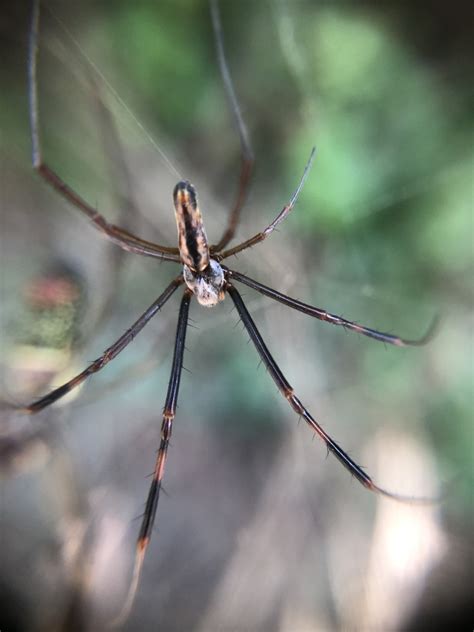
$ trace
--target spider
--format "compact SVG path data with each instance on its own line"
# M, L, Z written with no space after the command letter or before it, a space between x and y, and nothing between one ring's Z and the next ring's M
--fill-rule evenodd
M390 492L377 485L367 473L333 440L300 400L270 353L235 284L239 282L265 296L312 317L364 335L378 341L401 347L423 345L432 337L435 321L421 339L409 340L361 325L288 296L224 265L223 261L264 241L288 216L294 208L314 160L315 152L313 147L297 187L287 203L268 226L248 239L234 246L228 247L236 231L253 170L254 158L246 127L242 117L226 62L221 24L216 0L210 0L211 17L216 41L218 63L240 138L241 166L237 195L222 236L216 244L209 244L198 203L196 189L189 181L181 180L174 186L173 197L178 239L178 247L163 246L143 239L108 221L75 191L43 160L40 141L38 103L37 71L40 1L34 1L29 41L28 76L33 167L44 181L89 220L104 237L126 251L181 265L181 271L142 315L94 361L72 379L21 409L24 413L35 414L57 401L83 382L91 375L98 372L120 353L161 309L178 289L184 287L179 310L171 372L163 412L160 443L137 542L133 574L127 598L122 611L122 618L131 608L154 524L178 399L190 304L193 297L205 308L215 307L229 295L261 359L281 393L298 417L302 417L344 467L368 490L401 501L414 500Z

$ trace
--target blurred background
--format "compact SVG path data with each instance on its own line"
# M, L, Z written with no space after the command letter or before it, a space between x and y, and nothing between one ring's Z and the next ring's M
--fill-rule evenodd
M229 67L256 155L256 169L237 239L245 239L264 228L290 199L314 144L318 154L294 212L266 242L227 264L289 295L361 323L409 338L421 337L437 313L443 317L438 335L424 348L393 348L304 316L242 287L242 295L273 355L300 398L331 435L384 488L413 497L443 497L434 506L409 506L373 496L357 483L297 419L261 365L229 299L211 311L193 304L178 409L154 534L128 630L395 630L472 629L470 606L472 579L472 282L473 274L471 41L466 3L266 1L220 3ZM0 10L2 97L0 101L1 341L1 628L7 630L99 630L117 613L127 588L138 530L159 440L161 416L170 369L179 301L176 295L134 342L111 364L64 403L28 419L12 411L12 405L28 402L81 370L115 340L154 301L178 270L176 265L124 253L107 242L37 176L31 169L26 70L29 3L4 4ZM236 191L240 159L238 138L218 69L208 5L203 1L49 3L42 15L38 77L43 148L47 163L105 217L150 240L176 245L171 193L178 177L168 163L196 185L210 241L219 240ZM139 126L146 127L166 161ZM107 81L133 113L117 101Z

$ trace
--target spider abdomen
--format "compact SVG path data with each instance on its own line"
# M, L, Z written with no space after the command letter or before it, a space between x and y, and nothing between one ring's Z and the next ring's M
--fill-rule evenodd
M179 181L174 189L173 196L178 235L178 245L182 262L191 270L196 273L203 272L209 265L210 259L208 242L197 200L196 190L190 182L186 181Z
M183 274L186 285L190 288L200 304L207 307L212 307L224 300L225 296L224 284L225 280L223 269L219 263L213 259L210 259L208 267L200 273L194 272L186 263L183 268Z

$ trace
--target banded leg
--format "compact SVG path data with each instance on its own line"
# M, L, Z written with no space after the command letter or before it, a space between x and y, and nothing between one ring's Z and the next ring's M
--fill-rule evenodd
M289 202L276 217L271 224L266 227L263 231L258 233L249 239L237 245L214 256L216 260L220 261L232 255L236 254L265 240L288 215L292 210L302 189L315 155L315 148L313 148L298 186Z
M161 439L143 518L137 542L135 560L131 584L124 604L119 615L114 621L114 626L122 623L127 617L132 607L138 586L146 550L150 540L157 509L169 443L172 431L172 426L175 415L182 368L189 309L192 293L187 289L183 296L179 314L171 374L163 414L163 419L161 429Z
M215 37L219 67L228 99L238 132L241 151L241 165L237 196L230 214L227 227L218 243L211 247L211 253L220 252L234 236L240 216L241 211L246 199L254 162L254 157L247 129L241 113L226 60L222 29L217 0L210 0L210 6L212 22Z
M412 340L405 339L398 336L378 331L358 324L326 311L326 310L314 307L285 295L254 280L240 273L228 269L227 267L223 266L228 279L233 279L244 284L260 293L303 313L323 321L342 326L347 329L357 332L373 339L397 346L401 347L412 346L418 346L426 344L433 336L437 327L438 318L435 318L425 334L420 339Z
M227 288L230 295L257 351L275 383L282 394L296 413L304 419L323 441L328 449L340 462L363 486L372 491L403 502L432 503L434 499L415 498L407 497L388 492L374 483L369 475L364 472L348 455L326 432L322 427L312 416L302 403L295 395L293 389L282 373L266 346L239 293L232 285L228 284Z
M61 179L59 175L44 162L42 157L40 140L37 80L38 38L39 28L39 0L34 0L32 18L29 40L28 65L28 87L30 124L32 144L32 160L33 166L43 180L92 222L94 227L98 230L108 239L127 251L168 261L180 262L178 249L159 245L142 239L108 221Z
M28 414L35 414L57 401L83 382L86 378L102 369L107 363L115 358L135 337L168 300L176 290L183 282L182 275L179 275L138 319L131 327L98 358L93 362L83 371L64 384L27 406L20 408L21 411Z

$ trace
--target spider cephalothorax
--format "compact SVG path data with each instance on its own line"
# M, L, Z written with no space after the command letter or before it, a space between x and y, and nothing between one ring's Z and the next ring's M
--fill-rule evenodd
M200 304L206 307L212 307L216 305L225 298L225 291L224 286L225 282L224 271L220 264L215 259L210 259L208 267L200 273L195 273L186 265L183 266L183 275L185 283L193 293Z

